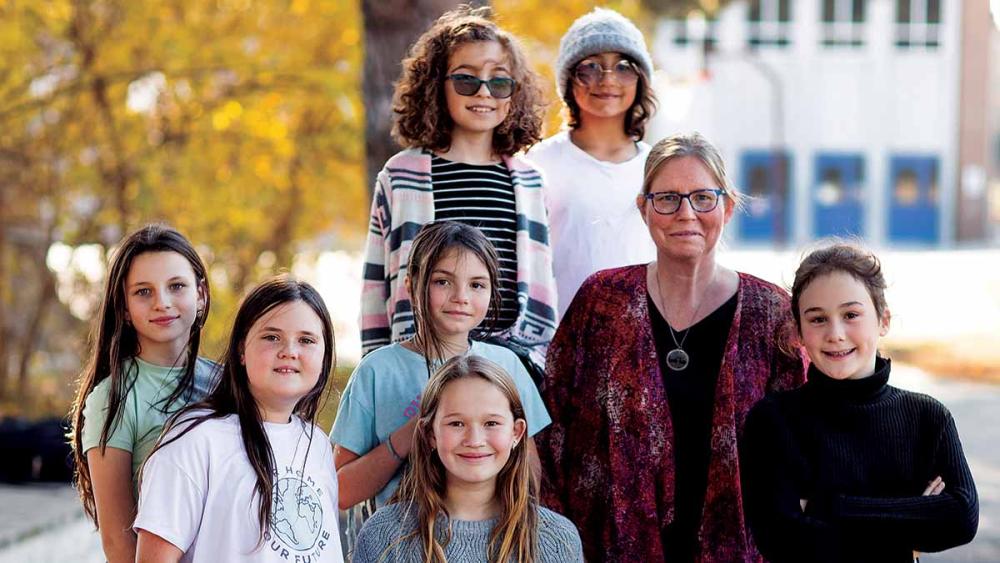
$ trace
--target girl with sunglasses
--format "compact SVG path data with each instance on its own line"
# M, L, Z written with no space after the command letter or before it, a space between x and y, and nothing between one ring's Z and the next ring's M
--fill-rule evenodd
M489 8L462 8L444 14L418 39L403 62L403 74L395 90L393 136L406 149L390 158L376 178L366 250L361 325L363 353L414 336L414 318L405 280L410 246L421 225L436 220L452 220L479 228L496 249L499 257L499 289L501 298L497 340L517 352L537 380L548 343L555 331L555 291L540 173L515 154L540 140L542 100L536 75L529 67L517 40L490 20Z
M568 128L547 139L533 148L528 157L543 170L546 182L546 201L549 213L560 318L564 314L576 292L588 276L598 270L652 261L655 250L640 216L635 210L634 199L642 183L643 165L651 147L642 141L647 123L655 108L656 102L650 83L652 63L641 33L632 22L613 10L598 8L576 20L562 38L556 67L558 92L566 106Z

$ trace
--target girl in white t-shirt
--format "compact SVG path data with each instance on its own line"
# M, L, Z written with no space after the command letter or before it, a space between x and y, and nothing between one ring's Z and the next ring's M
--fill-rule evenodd
M644 164L651 147L642 141L646 124L655 110L656 102L651 83L653 68L642 34L631 21L613 10L598 8L576 20L562 38L556 65L556 88L566 107L567 128L533 147L526 156L543 172L560 319L586 277L598 270L648 262L655 258L655 250L641 217L634 206L635 196L641 192Z
M134 527L138 534L137 561L283 561L343 562L338 526L337 485L330 446L314 423L334 362L334 339L329 314L320 295L310 285L284 276L262 283L245 298L237 313L217 389L205 400L181 411L170 423L142 470L138 513Z

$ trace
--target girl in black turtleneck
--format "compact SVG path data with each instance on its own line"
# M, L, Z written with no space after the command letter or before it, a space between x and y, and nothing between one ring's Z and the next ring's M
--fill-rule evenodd
M793 283L791 304L801 340L812 361L805 386L762 399L749 413L744 432L742 466L747 519L760 552L772 562L912 562L919 551L940 551L972 541L978 526L978 497L963 453L955 423L946 407L933 398L888 386L891 362L877 355L877 340L888 331L890 316L884 297L885 284L877 257L848 244L836 244L811 253L800 264Z

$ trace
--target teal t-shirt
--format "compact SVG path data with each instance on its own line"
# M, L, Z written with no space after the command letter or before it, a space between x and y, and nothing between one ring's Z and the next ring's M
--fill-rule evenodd
M351 376L341 398L336 418L330 436L331 442L359 455L364 455L387 439L389 435L418 414L421 395L428 381L426 361L423 356L404 347L397 342L375 350L364 357ZM537 389L520 360L512 351L500 346L473 341L468 354L481 356L498 364L509 373L516 384L525 412L528 433L531 437L552 422ZM403 471L398 471L376 497L376 507L383 507L398 486Z
M216 364L202 358L198 358L195 370L194 392L191 397L178 399L167 409L163 403L174 391L183 371L183 367L167 367L151 364L136 357L123 363L123 373L135 378L134 384L121 406L121 415L117 424L110 428L107 446L127 451L132 454L132 473L133 487L137 484L138 472L154 446L168 417L187 404L202 399L214 388ZM90 449L98 446L107 415L111 380L109 376L95 386L85 401L82 437L82 449L85 454Z

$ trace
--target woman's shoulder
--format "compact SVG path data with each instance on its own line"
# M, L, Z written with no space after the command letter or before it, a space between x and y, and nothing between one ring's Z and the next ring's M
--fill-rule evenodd
M538 508L538 518L539 526L538 530L539 548L541 554L545 559L555 561L580 561L582 554L582 546L580 536L577 527L566 517L543 507Z
M760 298L787 302L790 298L788 291L778 285L748 273L742 272L737 272L740 280L741 287L741 291L748 295Z
M626 266L601 270L592 274L585 280L578 293L587 292L598 292L603 293L610 290L633 291L639 288L644 289L647 269L647 264L636 264Z

